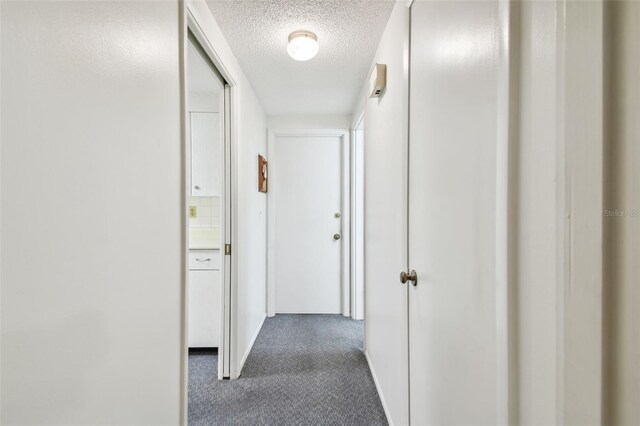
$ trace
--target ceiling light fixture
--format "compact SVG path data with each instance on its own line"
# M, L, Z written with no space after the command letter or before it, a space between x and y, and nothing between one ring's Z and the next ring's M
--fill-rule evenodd
M289 42L287 49L288 54L295 60L300 61L306 61L312 58L317 54L319 47L317 40L317 36L313 32L302 30L291 33L288 38Z

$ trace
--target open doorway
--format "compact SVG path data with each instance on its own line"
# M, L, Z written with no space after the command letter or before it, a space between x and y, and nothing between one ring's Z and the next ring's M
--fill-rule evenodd
M187 268L186 311L188 363L188 376L193 380L195 376L221 379L230 377L230 219L229 191L230 187L229 100L229 86L193 33L189 30L186 45L185 123L186 149L186 201L188 209Z

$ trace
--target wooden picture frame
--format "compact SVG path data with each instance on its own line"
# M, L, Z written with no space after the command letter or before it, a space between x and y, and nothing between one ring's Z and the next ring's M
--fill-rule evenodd
M258 155L258 191L264 193L268 193L268 163L262 155Z

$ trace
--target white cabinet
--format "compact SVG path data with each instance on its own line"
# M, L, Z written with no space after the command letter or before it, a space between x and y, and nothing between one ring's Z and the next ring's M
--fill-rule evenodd
M221 311L221 272L219 268L219 250L193 250L189 252L190 268L189 272L188 311L188 341L189 347L218 347L220 339Z
M211 112L190 112L191 161L191 196L216 196L220 195L220 190L221 180L220 176L221 150L221 136L220 114Z
M219 270L220 268L220 250L215 249L211 250L189 250L189 270L206 270L210 269Z

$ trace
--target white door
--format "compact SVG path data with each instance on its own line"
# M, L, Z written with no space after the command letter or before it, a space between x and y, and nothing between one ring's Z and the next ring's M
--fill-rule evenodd
M342 249L341 224L341 201L342 197L341 162L342 136L277 136L275 142L275 161L271 166L269 204L271 214L275 214L275 227L271 238L275 239L274 255L275 275L275 287L276 313L341 313L341 253Z
M411 7L410 147L409 176L409 266L417 271L417 286L409 285L410 383L410 421L411 425L480 424L497 424L496 273L495 266L496 222L497 62L499 58L498 1L417 1Z

